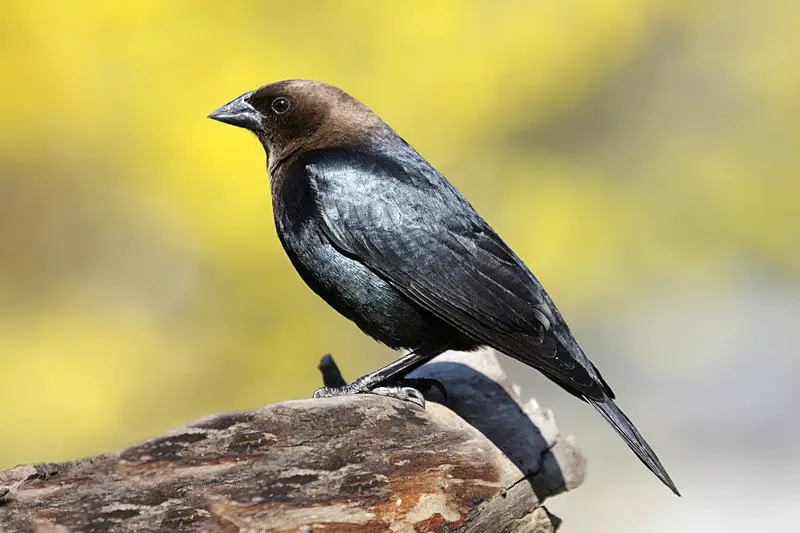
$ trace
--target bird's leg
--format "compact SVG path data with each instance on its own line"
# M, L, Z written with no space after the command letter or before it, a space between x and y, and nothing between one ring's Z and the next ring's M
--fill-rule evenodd
M334 387L324 387L314 392L313 398L320 398L365 393L372 393L395 398L406 401L410 401L424 407L425 401L421 392L411 386L404 385L406 380L398 379L417 368L429 360L431 356L421 355L413 351L405 356L375 371L360 377L350 384ZM330 357L324 358L320 365L324 375L332 375L331 364L335 366ZM330 382L330 378L325 377L326 385ZM423 384L415 380L407 380L419 384Z

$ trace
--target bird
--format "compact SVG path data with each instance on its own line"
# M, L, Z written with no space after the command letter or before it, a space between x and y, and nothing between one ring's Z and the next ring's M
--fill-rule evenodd
M578 344L558 309L534 274L454 186L437 169L366 105L337 87L322 82L296 79L273 82L239 96L210 114L208 118L252 131L265 149L277 235L297 273L313 291L372 338L393 349L409 349L409 354L344 386L317 390L315 397L374 392L414 401L414 387L403 386L405 375L446 350L469 351L488 346L535 369L574 396L592 406L607 421L642 462L676 495L681 495L657 456L631 421L616 404L614 392Z

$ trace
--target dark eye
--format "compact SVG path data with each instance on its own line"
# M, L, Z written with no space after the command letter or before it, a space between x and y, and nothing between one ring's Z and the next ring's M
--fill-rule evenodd
M277 97L272 101L271 106L272 110L277 114L282 114L289 110L291 104L288 98L282 97Z

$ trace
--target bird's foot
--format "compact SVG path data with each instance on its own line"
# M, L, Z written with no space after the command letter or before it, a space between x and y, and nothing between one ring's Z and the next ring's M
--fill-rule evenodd
M356 382L351 384L340 387L326 387L316 390L313 395L314 398L324 398L357 394L374 394L410 402L425 408L425 400L421 392L412 387L404 386L383 386L370 389L361 386Z
M323 398L356 394L369 393L411 402L424 408L425 404L424 394L429 392L434 387L438 389L447 402L447 395L444 385L437 380L422 378L405 378L407 379L394 380L385 386L371 387L360 379L350 384L339 387L326 387L316 390L313 395L314 398Z
M313 394L313 398L324 398L340 396L344 396L370 392L366 387L362 386L357 382L336 387L324 387L316 390Z
M407 386L383 386L381 387L377 387L369 391L370 393L397 399L403 401L407 401L415 404L424 409L426 402L422 392L413 387Z
M410 402L425 408L425 395L434 387L439 390L446 403L448 398L445 387L440 381L427 378L406 378L386 377L381 370L363 376L348 385L342 376L334 360L329 354L322 358L318 367L322 374L325 387L316 390L313 395L314 398L322 398L365 393L371 393Z

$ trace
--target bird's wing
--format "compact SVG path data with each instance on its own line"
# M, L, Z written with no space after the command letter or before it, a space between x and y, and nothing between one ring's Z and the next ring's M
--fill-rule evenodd
M322 231L341 252L356 259L388 281L413 302L474 339L536 368L573 394L599 400L606 398L603 384L594 368L571 337L568 328L537 280L510 249L457 191L430 166L421 169L394 159L356 154L341 154L307 165L306 170L321 216Z

